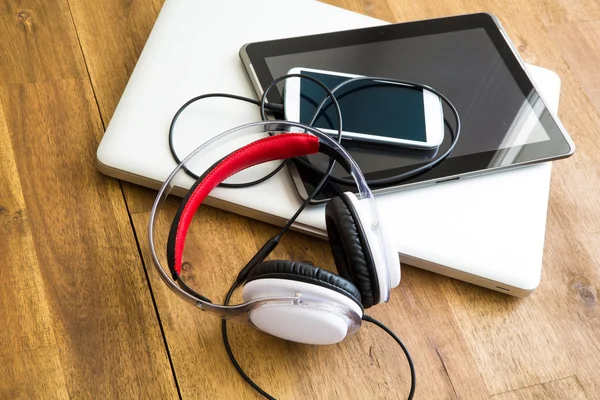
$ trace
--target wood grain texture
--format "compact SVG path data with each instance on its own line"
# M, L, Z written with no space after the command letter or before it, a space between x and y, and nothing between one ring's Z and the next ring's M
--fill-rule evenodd
M177 398L177 391L124 201L117 182L105 179L94 167L95 152L102 134L100 118L72 21L68 5L65 1L4 1L2 18L3 44L9 53L7 72L0 88L2 169L0 229L2 233L0 263L5 267L0 307L3 324L0 355L2 361L0 391L3 398L105 398L158 396L162 398Z
M8 272L0 286L0 398L98 398L177 397L176 381L183 398L258 398L231 367L221 343L219 321L180 301L163 285L151 263L146 236L148 213L156 192L123 183L126 205L118 183L94 170L95 151L105 125L109 121L161 7L162 1L11 0L0 3L0 175L0 262ZM600 3L590 0L461 0L418 2L403 0L326 0L331 4L391 22L398 22L480 11L492 12L499 17L524 60L556 71L563 80L559 115L577 144L577 153L569 159L554 163L548 215L543 275L540 286L529 298L517 299L417 269L404 267L402 285L392 292L392 301L369 312L397 332L411 350L418 371L417 399L594 399L600 391L600 312L597 300L600 289L600 155L597 133L600 122L600 79L596 72L600 57ZM256 381L279 398L404 398L408 390L408 368L400 351L385 334L369 325L337 346L316 347L283 342L241 325L230 324L231 343L240 363ZM219 303L238 270L277 228L204 206L192 225L186 248L185 280ZM291 232L271 257L306 261L334 270L326 242ZM162 249L176 200L161 214L159 240ZM144 275L144 266L150 278L150 288ZM154 295L158 316L151 304Z
M494 400L535 400L558 399L584 400L589 397L586 397L582 387L576 377L570 377L537 385L527 387L517 390L496 395L491 398Z
M12 398L39 397L45 394L57 398L67 398L67 393L64 375L61 366L52 327L52 322L40 270L40 264L35 252L35 246L31 231L31 223L25 204L19 176L10 142L9 130L0 104L0 175L4 177L0 182L0 261L4 268L4 278L0 284L0 319L3 323L3 327L0 331L0 373L3 382L10 382L10 385L0 383L0 398ZM29 378L32 374L39 378L32 383Z
M79 47L68 6L65 1L32 1L4 1L0 3L0 68L0 85L37 82L54 79L83 77L87 75ZM72 57L77 53L79 57Z

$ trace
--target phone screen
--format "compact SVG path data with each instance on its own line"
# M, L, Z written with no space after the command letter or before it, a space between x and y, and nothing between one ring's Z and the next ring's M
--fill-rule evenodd
M394 84L370 81L356 81L348 84L339 89L335 94L342 112L343 121L343 131L395 139L402 139L423 142L427 142L425 114L422 90ZM300 123L310 124L318 106L327 96L324 90L317 84L307 79L300 79ZM338 126L336 108L329 100L313 125L321 129L337 130ZM310 71L302 71L302 74L309 75L319 80L330 89L349 79L349 77L317 73Z

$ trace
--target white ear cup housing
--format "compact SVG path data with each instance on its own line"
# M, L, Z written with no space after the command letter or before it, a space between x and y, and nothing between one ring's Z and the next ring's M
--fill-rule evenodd
M396 243L391 237L388 230L383 222L384 221L380 221L380 230L382 234L382 238L386 245L386 251L387 267L389 271L390 275L390 282L391 288L395 288L399 285L401 278L401 266L400 259L397 248Z
M378 282L380 294L378 304L389 301L391 288L398 286L400 281L400 263L396 247L390 237L381 219L375 220L374 216L373 205L370 199L358 199L352 192L345 192L344 194L351 202L355 209L360 222L363 228L368 245L371 251Z
M317 285L298 281L285 279L264 278L250 281L244 285L242 293L244 302L272 297L298 296L298 301L294 303L269 303L259 304L249 312L249 320L255 327L264 332L282 339L301 343L319 345L334 344L341 341L350 334L355 332L360 326L362 315L362 309L355 301L340 293Z

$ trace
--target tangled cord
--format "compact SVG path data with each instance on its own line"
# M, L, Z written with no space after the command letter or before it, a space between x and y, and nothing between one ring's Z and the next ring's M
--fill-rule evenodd
M222 93L216 93L201 95L191 99L181 106L173 118L169 130L169 148L173 158L178 164L182 162L175 149L174 142L175 125L179 117L188 106L202 99L214 97L223 97L247 102L259 106L262 120L267 121L266 111L283 112L284 105L276 103L267 103L266 99L268 94L276 84L283 80L296 77L310 80L319 85L327 94L317 108L311 120L307 125L312 126L329 100L333 102L338 116L338 126L336 140L341 144L342 136L342 124L341 111L335 93L348 84L361 81L371 81L386 85L391 84L407 89L428 91L436 95L448 106L452 113L456 123L455 129L448 129L452 138L448 149L440 156L412 170L391 177L367 180L369 187L386 186L403 183L414 177L427 172L449 157L458 142L461 132L461 121L457 109L447 97L437 90L429 86L408 81L390 78L376 77L359 77L346 80L330 89L318 79L308 75L300 74L286 74L272 81L264 91L260 101L241 96ZM331 175L334 162L330 162L325 172L303 158L294 158L294 160L310 170L321 175L331 182L351 186L355 183L352 179L336 177ZM243 188L253 186L269 179L282 170L292 159L285 159L275 169L266 175L251 182L237 183L221 183L220 187L235 188ZM194 179L199 179L197 175L184 166L186 173ZM445 119L445 125L450 126Z

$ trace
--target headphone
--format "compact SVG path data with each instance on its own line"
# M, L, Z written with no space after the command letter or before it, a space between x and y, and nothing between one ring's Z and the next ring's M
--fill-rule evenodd
M286 129L294 125L309 133L282 133L257 140L231 153L216 163L195 181L183 199L172 222L167 243L167 263L172 277L165 273L156 253L153 235L157 210L173 185L173 178L188 160L212 143L208 141L189 155L163 184L151 213L149 236L154 261L162 277L173 290L202 309L228 319L237 318L270 335L294 342L310 344L333 344L341 341L360 327L365 309L389 301L391 288L398 286L400 279L400 262L397 250L378 215L374 198L357 164L342 146L322 132L304 125L284 121ZM187 287L179 277L181 270L186 235L194 214L211 191L227 178L247 168L267 162L306 156L320 152L334 159L353 177L359 193L346 192L329 200L325 207L325 224L332 254L338 275L308 263L288 260L260 260L240 275L244 281L242 293L243 304L228 306L215 305L210 300ZM278 121L248 123L219 135L214 140L252 126L261 126L266 130Z
M226 321L235 319L281 339L308 344L333 344L356 332L364 321L374 324L386 332L402 349L410 366L411 384L408 398L413 399L416 386L416 373L410 354L400 338L382 323L363 313L365 309L389 301L391 288L398 286L400 281L400 262L396 248L378 215L374 197L358 165L342 146L342 114L334 93L347 84L363 80L399 85L436 94L448 106L456 121L455 131L448 125L452 137L449 147L438 157L410 171L388 178L370 181L376 185L402 182L433 168L447 158L455 148L461 132L461 121L457 110L450 100L437 90L422 84L388 78L362 77L347 80L330 89L315 77L299 74L288 74L274 80L265 90L260 101L226 93L210 93L194 97L181 106L174 116L169 128L169 149L177 165L162 185L151 210L148 235L153 262L164 282L180 297L201 309L222 318L223 342L231 361L244 380L265 398L274 399L249 378L234 358L227 338ZM185 239L193 216L208 194L216 187L243 188L264 182L282 170L290 159L295 159L314 170L302 157L321 152L332 159L326 171L315 170L324 177L279 234L268 241L241 271L227 294L224 305L218 305L188 287L180 278ZM326 230L338 275L308 263L285 260L264 260L277 245L281 237L328 179L346 184L352 184L351 180L331 177L334 161L339 163L351 176L358 189L357 194L346 192L329 200L325 207ZM211 97L229 98L260 105L262 121L246 124L222 133L210 139L181 160L175 151L173 137L175 123L183 111L194 102ZM284 104L266 103L266 95L278 82L291 77L303 78L314 82L327 93L311 120L312 125L327 101L331 101L336 109L338 128L337 141L309 125L288 121L267 121L265 110L283 112ZM216 163L200 177L189 169L190 160L216 141L259 125L264 132L300 129L300 133L285 133L264 138L238 149ZM172 223L167 244L167 260L170 276L162 266L154 238L158 211L168 195L181 182L180 171L196 180L185 196ZM223 183L227 178L247 168L274 160L284 160L279 166L261 178L246 183ZM242 304L228 305L232 292L243 283Z

